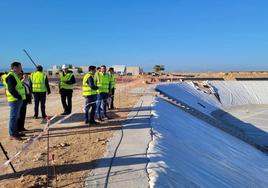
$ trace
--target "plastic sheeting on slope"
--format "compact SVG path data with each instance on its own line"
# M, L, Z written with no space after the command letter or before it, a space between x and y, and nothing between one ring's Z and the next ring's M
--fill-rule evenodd
M209 83L214 86L217 90L218 94L219 94L224 108L228 108L236 106L244 105L249 104L268 104L268 81L210 81Z
M247 144L215 128L210 126L160 99L157 98L153 107L153 115L151 122L153 133L153 140L150 144L148 150L150 161L148 165L148 170L150 178L150 185L156 187L209 187L213 188L218 187L234 187L238 188L253 187L259 188L268 186L268 157L264 154Z
M203 91L200 91L196 89L191 85L190 84L185 82L180 82L182 83L172 84L165 84L159 85L155 88L157 89L164 92L169 95L201 111L207 113L205 114L210 114L211 112L221 108L221 104L218 101L214 95L205 94ZM206 107L205 108L200 105L201 104Z

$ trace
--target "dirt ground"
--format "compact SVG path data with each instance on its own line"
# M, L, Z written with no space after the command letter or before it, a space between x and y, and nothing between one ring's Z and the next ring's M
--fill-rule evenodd
M129 95L128 91L132 88L144 85L139 77L134 79L124 80L117 85L115 100L116 109L109 112L112 119L106 120L99 125L95 126L89 126L84 124L83 119L83 113L82 109L84 104L84 99L81 95L81 91L78 86L74 91L73 96L73 115L51 129L49 133L49 155L47 155L47 136L44 136L39 140L35 142L12 163L18 173L13 173L9 166L0 171L0 187L44 187L48 185L51 187L82 187L84 183L84 178L95 165L96 159L102 157L105 152L108 140L112 135L114 130L120 129L132 107L138 100L138 96ZM26 132L26 137L23 142L10 140L8 136L8 130L9 108L5 102L1 102L0 119L1 124L0 129L0 139L9 156L12 156L24 146L26 145L29 139L38 135L46 124L41 122L41 119L33 120L33 104L28 106L26 122L26 128L31 131ZM52 93L48 96L46 106L47 115L51 116L62 113L62 108L59 95L55 86ZM2 151L0 151L0 164L6 161ZM47 168L47 157L49 156L50 169ZM50 179L47 185L46 179L48 171ZM57 120L63 116L58 116Z
M140 76L136 77L128 77L119 80L116 91L115 102L116 110L108 112L113 119L102 122L97 126L89 126L84 124L83 119L83 111L84 99L81 94L80 86L76 86L73 95L73 115L61 123L52 128L49 133L49 147L47 147L47 136L44 136L29 147L27 151L21 153L17 159L13 163L17 173L13 173L9 166L0 171L0 187L43 187L48 185L51 187L82 187L84 183L84 179L91 169L95 167L95 161L104 155L108 140L112 135L114 130L120 129L133 105L138 101L139 97L128 94L131 88L140 87L144 87L146 81L150 82L152 77L148 76ZM33 104L28 105L26 124L26 128L30 130L26 135L25 141L21 142L9 140L8 132L9 109L6 100L3 88L0 92L0 139L9 156L12 156L20 150L32 138L40 134L46 124L42 124L41 119L33 120ZM195 77L223 77L227 80L231 80L236 77L268 77L268 72L233 72L229 73L205 73L195 74ZM52 94L48 96L46 106L47 114L51 116L62 113L62 108L58 92L56 83L51 83L52 90ZM2 151L0 151L0 164L6 161ZM50 168L47 170L47 158L49 157ZM49 173L50 181L46 182L47 173ZM59 115L56 120L63 118ZM47 155L47 148L49 148L49 155Z
M218 78L216 77L224 78L224 80L235 80L237 78L267 78L268 76L268 72L262 71L264 72L227 72L211 73L202 73L196 74L196 77L205 77Z
M237 78L266 78L268 77L268 73L267 71L249 72L240 72L236 71L238 72L217 72L199 73L174 73L173 75L183 76L183 75L187 77L202 78L224 78L224 80L234 80ZM172 77L172 74L168 75Z

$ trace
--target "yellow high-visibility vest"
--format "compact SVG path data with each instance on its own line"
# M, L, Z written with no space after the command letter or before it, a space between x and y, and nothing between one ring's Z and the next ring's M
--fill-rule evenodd
M46 92L47 90L45 83L46 75L45 73L38 71L34 72L30 75L30 78L32 82L32 91L35 92Z
M83 86L82 90L83 88L83 96L88 96L95 95L97 94L97 90L93 90L88 84L87 81L91 76L93 79L95 84L95 80L94 77L91 73L87 73L83 78L83 83L82 88Z
M94 82L97 87L97 81L99 78L99 73L101 72L96 72L94 75ZM97 94L99 94L99 90L97 90Z
M109 74L105 73L107 74L102 74L104 73L100 72L97 77L97 85L99 89L98 88L98 93L109 93L109 90L110 78Z
M114 74L108 74L110 75L111 89L115 88L116 84L116 75Z
M1 78L3 84L5 87L6 81L6 79L8 75L8 72L6 75L6 73L2 75Z
M73 73L68 73L64 75L62 73L60 76L60 89L73 89L73 84L67 84L64 82L69 81L70 81L73 75Z
M15 88L20 95L21 95L23 101L24 100L26 99L26 94L25 89L22 83L17 74L13 72L10 72L7 74L2 75L2 78L3 84L5 87L7 99L8 102L13 102L19 100L13 96L8 90L8 86L6 82L6 78L11 75L12 76L14 77L17 83L15 87Z

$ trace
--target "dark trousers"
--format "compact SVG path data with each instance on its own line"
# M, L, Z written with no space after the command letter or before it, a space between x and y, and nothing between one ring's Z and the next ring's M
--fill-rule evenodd
M105 115L106 115L107 101L108 97L108 93L100 93L98 97L98 101L99 99L97 109L97 114L100 119L101 115L101 108L104 114Z
M27 106L27 100L23 100L23 101L20 111L20 115L18 120L17 127L19 132L24 130L25 121Z
M10 116L9 123L9 134L12 136L16 136L18 133L18 127L17 125L20 114L20 110L23 102L21 101L23 100L16 100L18 101L9 102L10 110L10 114L9 118Z
M109 109L110 107L110 109L114 109L114 100L115 88L112 88L111 91L111 96L110 99L111 97L110 103Z
M71 113L72 109L72 90L68 91L62 91L60 92L61 96L61 100L63 108L65 113Z
M84 115L85 121L90 122L95 121L94 118L95 118L96 106L97 95L92 95L84 98L86 99L85 103L85 109L84 107L85 113L85 117ZM90 120L88 116L88 115L90 109Z
M38 117L39 103L41 104L41 108L42 118L46 118L45 106L46 98L46 92L33 92L35 106L34 109L34 116L37 117Z

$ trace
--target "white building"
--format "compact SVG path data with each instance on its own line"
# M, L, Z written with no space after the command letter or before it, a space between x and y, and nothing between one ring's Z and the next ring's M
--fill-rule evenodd
M143 73L143 69L139 66L129 66L131 67L127 67L126 70L127 74L130 75L139 75Z
M47 72L49 75L55 75L60 73L61 69L61 67L56 65L53 65L52 68L48 69Z
M115 73L121 75L125 75L126 73L126 65L114 65L112 66L114 69Z
M80 69L81 67L81 69L84 74L88 72L88 70L89 66L79 66Z
M53 65L55 66L51 66L53 67L47 70L47 71L49 75L56 75L60 73L61 71L62 73L62 68L61 66ZM70 64L65 64L70 68L68 69L72 71L74 75L81 74L83 72L82 68L78 67L74 67L74 66Z
M60 70L61 68L61 66L55 65L53 65L52 68L52 70Z

